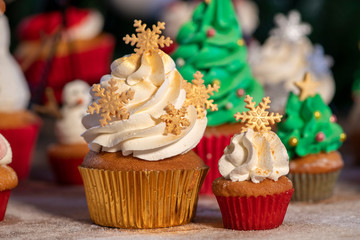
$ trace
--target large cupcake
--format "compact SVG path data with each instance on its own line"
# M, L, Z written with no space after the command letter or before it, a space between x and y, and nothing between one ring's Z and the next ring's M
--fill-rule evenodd
M235 134L231 140L230 145L226 147L224 154L219 161L219 170L222 176L214 181L212 185L213 191L219 204L223 219L224 228L239 230L261 230L275 228L282 224L287 208L294 190L291 181L285 176L289 170L289 158L285 147L277 135L271 131L270 125L280 121L282 115L267 112L270 101L269 97L263 99L256 108L251 96L246 96L245 101L249 110L247 112L237 113L234 117L238 120L244 121L245 125L239 134Z
M331 110L324 102L319 94L315 94L315 90L318 83L312 81L309 74L306 74L304 80L296 83L300 90L300 96L290 93L287 103L285 113L285 120L278 125L278 135L286 147L290 158L290 168L289 177L293 182L295 190L293 200L300 201L319 201L331 197L334 189L335 183L343 166L342 158L340 154L337 150L342 144L346 137L342 129L336 122L336 117L332 114Z
M30 92L22 72L20 68L9 52L10 42L10 34L8 22L6 17L0 10L0 103L0 132L11 144L13 151L13 160L10 165L16 172L20 180L27 177L30 169L30 163L35 143L37 138L40 122L39 118L32 113L26 110L30 97Z
M236 112L244 110L245 104L243 100L246 94L252 95L256 101L259 101L263 95L263 90L261 86L253 77L249 66L246 61L247 51L231 0L211 0L213 1L202 2L195 10L191 21L182 26L177 37L179 47L173 55L180 72L185 79L189 80L194 72L198 70L204 73L204 79L206 84L216 83L221 86L219 92L214 94L212 98L218 105L218 112L208 112L208 127L203 138L195 150L210 168L208 176L201 191L203 193L211 194L211 182L220 175L217 169L217 163L221 156L225 147L228 145L233 134L239 131L241 127L241 123L235 123L233 116Z
M335 90L335 83L330 68L333 60L329 57L324 55L324 49L319 45L313 46L307 36L311 31L310 25L301 22L300 14L296 11L291 11L288 17L281 14L276 15L274 19L276 26L270 33L270 37L265 42L263 46L259 49L257 54L253 54L252 69L255 77L261 82L265 89L265 94L271 97L274 111L283 113L289 92L293 92L298 93L298 89L294 86L294 82L301 80L305 72L310 72L315 80L320 83L316 90L328 104L333 98Z
M89 143L90 150L79 169L83 179L91 220L99 225L123 228L154 228L175 226L190 222L195 215L199 191L208 169L201 159L191 150L198 144L205 130L207 122L205 104L209 104L216 108L208 99L208 89L204 86L201 73L197 72L192 84L185 81L177 70L174 61L157 47L171 44L171 39L158 36L164 28L164 23L159 22L150 29L135 19L136 34L124 38L125 42L136 46L135 53L116 60L111 65L111 75L104 76L98 84L93 85L91 93L95 100L88 108L89 114L83 118L83 123L87 130L82 136Z
M7 206L8 200L12 189L16 187L18 183L17 175L11 167L7 166L7 164L10 164L12 160L12 153L11 148L7 140L0 134L0 221L4 220L5 213ZM1 0L0 3L1 5Z
M91 100L89 93L90 86L85 82L80 80L76 80L66 84L63 93L63 106L61 110L61 118L56 121L55 131L58 141L58 143L50 145L48 149L48 157L49 161L58 183L63 184L82 184L82 180L77 167L82 163L83 159L89 150L87 144L81 136L82 133L86 130L82 124L81 119L86 114L86 110Z
M68 7L64 13L57 11L47 12L28 17L21 22L18 29L20 42L15 55L21 64L28 82L31 87L32 95L37 102L43 97L45 85L53 89L58 102L61 102L62 90L67 82L73 81L75 79L81 79L91 84L97 82L100 77L107 73L109 65L111 61L115 43L113 36L102 32L103 25L104 21L102 15L97 10L81 9L73 7Z

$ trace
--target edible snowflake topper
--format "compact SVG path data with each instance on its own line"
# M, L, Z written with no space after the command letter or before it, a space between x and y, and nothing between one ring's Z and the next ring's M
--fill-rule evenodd
M185 117L187 113L187 109L183 106L182 108L178 109L175 108L174 105L170 104L166 107L166 110L167 114L161 115L160 118L162 121L166 123L165 132L165 134L171 133L176 135L180 134L182 129L190 125L190 121Z
M302 38L311 33L311 27L309 24L301 22L301 17L298 11L290 11L288 18L285 15L281 14L277 14L274 19L276 26L277 27L272 30L271 30L270 34L292 42L295 42Z
M241 120L242 123L246 123L244 127L242 127L241 132L245 132L250 128L258 132L271 130L270 126L276 123L281 121L282 116L278 113L274 114L275 113L270 113L266 110L270 108L269 103L270 105L271 101L269 97L264 97L257 107L255 101L253 103L253 97L247 95L244 100L247 104L245 108L249 109L249 111L240 113L238 111L234 116L237 121Z
M186 107L192 104L196 109L198 118L200 119L205 117L206 109L211 108L211 111L217 111L218 109L217 104L213 104L214 100L209 100L210 96L214 94L213 92L218 92L220 86L216 83L211 86L210 84L206 87L205 87L203 78L203 74L198 70L194 75L194 80L190 83L183 79L183 86L186 92L186 99L184 105Z
M309 97L311 97L315 95L317 91L316 90L320 83L318 82L312 81L312 79L310 75L310 73L305 73L305 75L302 81L296 82L295 83L295 84L299 89L300 90L299 99L302 101Z
M324 50L324 49L321 45L317 44L316 44L313 51L311 55L308 56L308 61L309 67L313 73L319 76L323 76L330 73L330 68L333 64L333 60L332 57L325 55Z
M119 120L129 119L129 114L127 110L124 106L131 100L133 99L135 92L130 89L127 91L120 94L116 92L118 89L116 80L112 79L108 81L109 85L104 89L100 84L94 84L92 91L95 92L95 96L100 97L100 99L89 106L88 107L87 113L92 114L96 113L100 114L101 118L99 121L102 127L106 126L109 123L107 122L112 120L112 116Z
M168 37L166 38L163 36L159 36L165 28L165 23L160 21L155 25L152 26L152 30L149 28L146 29L147 24L142 24L142 20L134 20L134 26L136 29L137 35L133 34L130 36L127 34L123 39L126 44L131 44L133 47L136 43L136 47L134 50L136 54L142 54L146 52L151 52L156 50L160 47L168 46L174 42Z

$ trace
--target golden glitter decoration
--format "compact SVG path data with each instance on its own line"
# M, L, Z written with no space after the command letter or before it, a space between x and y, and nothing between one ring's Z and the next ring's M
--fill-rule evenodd
M4 14L6 10L6 5L4 1L2 0L0 0L0 16Z
M245 43L243 39L239 39L237 42L238 45L240 46L244 46Z
M214 85L218 85L219 87L221 83L219 79L215 79L212 83Z
M345 133L341 133L340 136L340 141L343 142L346 140L347 136Z
M271 127L269 126L281 121L282 116L278 113L274 114L275 113L270 113L266 110L270 108L268 104L272 103L269 97L264 97L257 107L255 107L256 102L252 102L253 98L247 95L243 101L248 104L244 107L250 110L249 111L240 113L238 111L234 116L237 121L241 120L246 125L242 127L241 132L244 132L251 128L256 131L271 131Z
M161 30L165 29L165 22L158 22L157 25L153 25L151 31L150 28L146 28L147 24L142 24L142 20L134 20L134 27L136 27L137 35L133 34L130 36L127 34L123 39L126 44L131 44L133 47L136 43L136 48L133 50L138 54L142 54L145 52L151 52L156 50L160 47L168 46L174 42L168 37L166 38L163 36L159 36L162 32Z
M321 114L320 111L316 111L314 112L314 116L316 119L320 119L321 118Z
M294 137L291 137L288 142L290 146L294 147L298 145L298 138Z
M102 127L106 126L111 119L112 116L119 120L129 119L129 114L127 110L124 106L128 103L128 101L133 99L135 92L130 89L127 91L120 94L115 92L118 90L116 79L115 81L113 78L108 82L110 86L104 88L99 84L94 84L92 91L95 92L95 96L100 97L99 100L88 107L87 113L93 114L96 113L102 117L99 121Z
M305 100L308 97L314 96L316 93L316 89L319 85L319 83L317 82L312 81L310 74L311 73L306 73L303 80L299 82L295 82L295 85L299 88L300 92L299 97L301 101Z
M186 92L186 99L184 105L186 107L192 105L196 108L198 117L199 119L205 117L206 109L211 108L211 111L217 111L218 109L217 104L213 104L214 100L209 100L210 96L214 94L213 92L218 92L220 86L215 83L212 87L210 84L206 87L205 87L203 78L203 74L199 71L198 71L193 75L194 79L191 84L185 80L183 80L183 86Z
M166 110L167 114L161 115L160 118L162 121L166 123L165 134L171 133L176 135L180 134L182 129L190 125L190 121L184 116L188 113L185 107L179 108L181 109L176 109L173 104L169 104L166 108Z

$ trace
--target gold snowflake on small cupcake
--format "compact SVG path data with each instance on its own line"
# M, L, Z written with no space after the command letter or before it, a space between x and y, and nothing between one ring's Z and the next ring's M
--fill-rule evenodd
M185 107L179 108L181 109L176 109L173 104L169 104L166 108L166 110L167 114L161 115L160 118L166 125L164 134L172 133L171 134L179 135L180 134L182 129L190 125L190 121L185 117L187 113L187 111Z
M205 87L203 78L203 74L198 70L194 75L194 80L190 83L183 79L183 86L186 92L186 99L184 105L186 107L193 104L197 111L197 115L199 119L205 117L206 109L211 109L211 111L217 111L218 109L217 104L213 104L214 100L209 100L210 96L214 94L213 92L218 92L220 86L215 83L211 87L210 83L207 87Z
M150 28L146 28L147 24L142 24L142 20L134 20L134 26L136 29L137 35L133 34L130 36L127 34L123 39L126 44L131 44L133 47L136 43L136 47L134 50L137 54L141 54L145 52L150 52L156 50L160 47L169 46L173 41L169 37L165 38L164 36L159 36L165 28L165 22L158 22L157 25L153 25L151 31Z
M238 111L234 116L237 121L241 120L242 123L246 123L244 127L242 127L241 132L245 132L250 128L256 131L268 131L272 129L269 126L281 121L282 116L278 113L274 114L275 113L270 113L266 110L270 108L268 104L272 103L269 97L264 97L257 107L255 102L251 101L254 99L248 95L243 100L248 104L244 107L250 110L249 111L240 113Z
M135 92L130 89L127 91L120 94L116 92L118 89L116 80L112 78L108 83L110 84L105 89L99 84L94 84L92 91L95 92L95 96L100 97L100 99L89 106L88 107L87 113L92 114L97 113L102 117L99 121L102 127L106 126L110 120L114 117L119 120L124 120L129 118L129 114L127 110L124 106L131 100L133 99Z

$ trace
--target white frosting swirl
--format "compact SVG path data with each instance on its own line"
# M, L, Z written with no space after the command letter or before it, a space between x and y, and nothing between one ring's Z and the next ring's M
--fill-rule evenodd
M73 26L65 31L66 36L73 40L87 39L91 39L95 37L101 33L104 24L104 20L102 16L98 11L94 10L90 10L88 16L79 24L75 26Z
M12 162L12 151L9 143L0 133L0 165L4 165L9 164Z
M332 100L335 90L334 80L330 72L324 76L320 76L310 70L309 65L308 58L313 51L313 47L310 41L305 37L295 42L287 41L275 36L271 36L261 48L256 61L253 61L252 68L254 76L261 82L265 89L265 95L270 96L272 100L272 109L277 112L283 112L289 92L293 92L297 94L299 91L294 83L302 80L306 72L310 72L313 80L320 82L320 84L316 91L321 95L325 102L329 103Z
M135 157L147 160L154 161L163 159L188 152L198 144L205 130L207 122L207 118L197 119L197 110L192 106L187 107L188 113L186 117L190 120L190 125L181 131L180 135L168 134L164 134L165 123L160 120L160 116L166 113L165 109L168 104L173 104L177 110L183 105L186 97L186 92L181 87L183 79L178 71L176 70L174 61L167 55L160 50L157 52L141 54L141 56L134 54L121 58L113 62L111 66L112 74L104 76L100 81L101 87L106 87L111 78L117 80L118 93L132 89L135 93L134 98L125 106L131 116L127 120L113 121L104 127L100 127L99 122L99 115L86 115L83 119L83 123L87 130L82 136L89 145L90 149L97 152L102 151L113 152L120 151L126 156L131 154ZM96 102L99 99L92 93Z
M289 171L289 158L285 147L277 135L272 131L260 133L249 129L248 131L243 133L234 135L229 146L224 150L224 154L219 161L219 171L224 178L234 181L241 181L250 180L255 183L258 183L267 178L277 181L279 177L286 175Z

